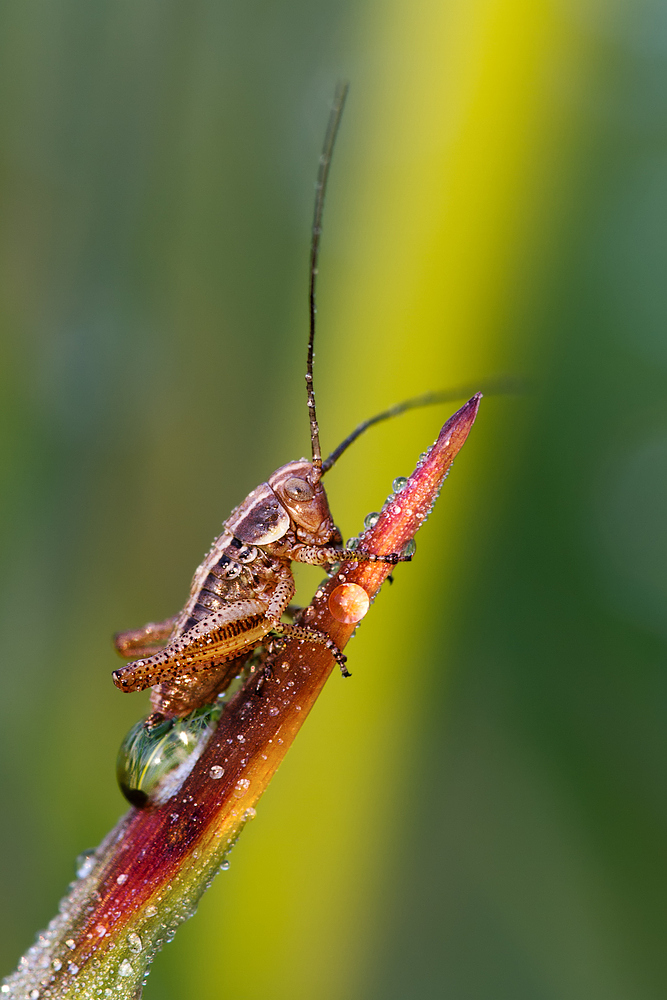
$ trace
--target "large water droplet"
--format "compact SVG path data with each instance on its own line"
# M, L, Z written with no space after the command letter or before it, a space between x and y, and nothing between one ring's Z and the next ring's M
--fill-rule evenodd
M132 964L127 960L123 960L120 965L118 971L118 975L125 978L130 977L134 974L134 970Z
M121 745L117 760L117 778L121 790L130 803L140 808L146 806L149 801L164 802L175 793L201 753L224 707L220 702L197 709L182 719L169 719L148 729L143 720L131 728Z
M368 593L359 585L352 583L344 583L333 590L329 598L329 611L336 620L343 623L352 624L361 620L368 611L370 603Z
M366 529L371 528L376 524L380 516L378 512L369 512L364 519L364 525Z
M407 477L399 476L394 479L392 483L392 491L395 493L402 491L405 487L407 483Z

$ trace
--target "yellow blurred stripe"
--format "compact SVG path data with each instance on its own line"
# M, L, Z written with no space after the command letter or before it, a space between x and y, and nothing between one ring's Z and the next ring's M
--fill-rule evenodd
M336 330L337 357L353 360L354 372L341 392L340 369L318 372L319 398L341 396L341 435L360 418L404 396L506 369L517 347L503 334L512 300L530 286L529 248L537 230L553 224L554 173L567 161L568 110L562 102L559 75L568 71L567 88L576 87L575 75L585 68L585 54L560 5L531 0L460 0L453 4L419 1L372 6L358 43L357 64L373 67L352 78L351 106L358 181L352 209L334 241L345 258L332 280L340 292L325 325ZM410 801L409 771L419 739L420 704L428 685L415 686L433 641L432 595L448 587L465 555L454 526L466 493L462 485L448 497L446 519L438 508L429 526L431 547L442 534L447 545L420 558L378 602L352 649L354 679L345 683L334 677L258 811L258 822L245 832L223 882L203 904L218 911L219 924L197 938L203 970L219 954L220 978L192 983L192 996L324 1000L362 995L391 882L400 831L414 820L403 811ZM341 481L369 481L379 500L387 493L387 465L377 474L363 455L351 453ZM350 489L334 509L339 524L359 524L358 494ZM415 428L398 422L391 429L392 441L414 445ZM353 109L358 98L364 116ZM475 449L474 430L467 448Z

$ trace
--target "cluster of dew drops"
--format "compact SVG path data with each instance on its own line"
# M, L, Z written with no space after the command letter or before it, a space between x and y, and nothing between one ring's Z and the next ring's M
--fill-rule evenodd
M365 516L362 530L359 534L348 539L345 544L346 548L353 551L357 549L366 531L374 527L380 518L380 512L372 511ZM404 476L397 476L392 483L392 491L386 499L381 510L386 508L388 504L396 500L397 496L404 490L408 482L408 478ZM401 554L407 556L414 556L416 549L416 542L413 538L408 540L401 550ZM327 576L331 578L339 574L341 563L338 562L332 565ZM418 467L422 465L429 452L425 452L420 455ZM370 603L374 603L376 594L370 598ZM422 523L428 518L428 513L421 519ZM340 574L339 578L343 583L345 578ZM356 628L350 637L354 638L356 634ZM321 596L321 590L318 590L317 596ZM390 582L393 578L389 576Z
M353 550L357 549L366 531L374 527L377 523L380 517L380 512L372 511L365 516L363 529L359 534L348 539L346 543L346 548ZM408 481L407 477L399 476L392 481L392 491L386 499L383 505L382 510L386 508L390 502L394 501L406 486ZM413 555L416 551L416 543L414 539L410 539L403 548L401 554L408 555ZM423 453L420 457L420 465L426 457L427 453Z
M76 874L81 881L90 875L95 864L95 852L91 850L79 855L76 861ZM352 550L357 549L365 532L375 526L380 516L380 512L374 511L366 514L362 531L357 535L347 540L346 547ZM383 510L403 491L408 481L407 477L399 476L392 481L392 491L383 504ZM174 926L165 927L166 933L164 937L155 941L157 951L165 941L173 940L177 924L191 914L193 908L185 907L190 912L183 912L174 922ZM127 947L131 956L139 956L143 950L143 943L139 933L131 932L127 937ZM126 958L120 962L117 971L118 978L128 979L134 975L135 971L130 960ZM30 1000L39 1000L50 997L51 992L48 988L41 991L35 988L24 996ZM416 551L416 543L413 537L406 543L402 550L403 555L414 555ZM215 779L221 778L225 770L217 765L211 768L211 777ZM230 867L225 851L225 856L216 870L225 871ZM422 524L426 521L439 494L438 490L429 509L420 520ZM79 972L78 968L72 963L68 963L68 972L73 978ZM96 992L101 997L113 997L113 991L107 988ZM155 906L149 906L144 913L149 918L158 914ZM53 959L52 968L54 972L60 971L63 963L58 959ZM0 995L9 995L12 987L4 983L0 988ZM340 570L340 563L332 565L329 576L334 576ZM419 456L418 469L428 456L428 451Z

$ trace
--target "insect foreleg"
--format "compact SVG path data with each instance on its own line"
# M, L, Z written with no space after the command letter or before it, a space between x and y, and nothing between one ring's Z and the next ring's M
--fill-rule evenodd
M280 634L314 643L323 645L329 650L341 669L342 675L349 678L350 674L345 666L347 658L344 655L338 648L332 639L325 633L307 626L297 625L288 623L278 622L273 626L273 630Z
M408 554L394 553L383 555L367 552L357 549L310 546L303 545L295 547L290 553L290 557L295 561L315 565L324 565L348 560L358 562L381 562L395 565L400 562L408 562L412 560L412 556Z
M294 579L290 570L285 569L283 578L277 584L267 612L267 618L271 619L271 629L280 635L292 637L323 645L329 650L336 661L339 665L344 676L350 676L345 667L346 659L331 638L325 633L307 626L291 624L280 621L280 617L286 610L295 591Z

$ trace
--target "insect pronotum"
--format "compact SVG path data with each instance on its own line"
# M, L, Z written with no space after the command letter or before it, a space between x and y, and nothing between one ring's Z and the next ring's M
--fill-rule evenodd
M460 397L464 392L431 393L402 402L362 423L323 461L321 452L313 382L313 354L316 319L316 284L323 210L330 163L348 89L345 83L337 88L319 164L310 252L309 291L309 331L306 372L307 402L310 423L311 459L302 458L280 467L230 514L193 579L189 599L180 613L161 622L116 634L115 645L121 656L138 658L113 672L114 683L126 693L151 687L152 714L145 724L150 727L164 719L182 716L214 701L229 685L253 651L274 636L292 636L327 647L347 677L346 658L327 635L304 624L281 621L295 593L291 562L319 565L328 570L342 560L400 562L413 558L408 552L380 556L360 548L343 548L341 535L332 518L322 478L352 442L371 425L410 409Z

